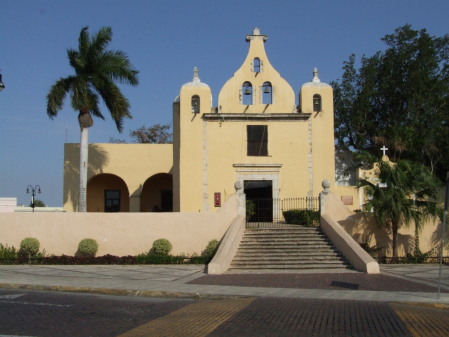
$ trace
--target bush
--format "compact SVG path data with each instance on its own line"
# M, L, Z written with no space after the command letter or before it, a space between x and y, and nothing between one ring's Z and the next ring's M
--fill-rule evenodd
M18 253L16 249L13 247L3 246L5 245L0 244L0 264L9 261L13 261L18 257Z
M295 210L284 211L283 213L285 220L287 224L295 224L310 227L319 225L319 211L293 209Z
M219 241L215 239L210 241L209 242L205 250L203 251L202 256L206 258L207 263L212 259L218 249L219 245Z
M40 244L39 240L35 238L30 237L22 240L20 244L19 255L23 257L28 257L26 258L30 259L37 256L39 252Z
M246 203L246 217L248 222L252 216L256 214L256 205L254 201L252 200L248 200L247 198Z
M94 257L96 254L98 250L98 244L96 240L88 238L81 240L78 246L78 250L81 255L83 256L90 257Z
M168 255L172 249L172 245L169 240L161 238L162 239L155 240L152 247L154 253L164 255Z
M187 257L182 255L178 256L173 256L171 255L152 252L145 254L141 254L136 257L136 262L139 264L180 264L185 262L187 258Z

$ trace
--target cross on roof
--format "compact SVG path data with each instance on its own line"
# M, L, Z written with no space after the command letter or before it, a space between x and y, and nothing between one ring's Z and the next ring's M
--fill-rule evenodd
M383 154L384 157L386 155L386 151L389 149L385 147L385 146L384 144L382 148L379 148L382 150Z

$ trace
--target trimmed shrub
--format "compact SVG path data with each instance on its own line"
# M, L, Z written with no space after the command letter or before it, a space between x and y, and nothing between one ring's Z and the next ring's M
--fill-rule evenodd
M207 262L206 263L210 262L218 249L219 245L219 241L215 239L210 241L209 242L205 250L203 251L202 256L205 257Z
M293 209L295 210L284 211L283 213L285 220L287 224L295 224L310 227L319 225L319 211Z
M161 238L162 239L154 240L152 248L154 253L158 254L167 255L171 252L172 248L172 245L169 240Z
M81 240L78 246L78 250L81 255L83 256L90 257L94 257L96 254L98 250L98 244L96 240L88 238Z
M39 252L40 244L39 240L35 238L30 237L22 240L20 244L19 255L25 257L29 258L29 259L37 256Z

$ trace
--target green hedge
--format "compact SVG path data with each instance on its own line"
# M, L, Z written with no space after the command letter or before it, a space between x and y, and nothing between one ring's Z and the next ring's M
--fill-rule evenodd
M283 212L284 218L287 224L293 224L305 226L310 227L319 226L319 217L320 219L319 211L292 209L294 210L285 211Z

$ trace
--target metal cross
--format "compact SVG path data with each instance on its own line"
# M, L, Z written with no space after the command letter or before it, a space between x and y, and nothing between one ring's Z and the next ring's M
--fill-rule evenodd
M385 147L385 145L383 145L383 147L381 149L383 152L383 156L387 155L386 154L386 151L389 149Z

